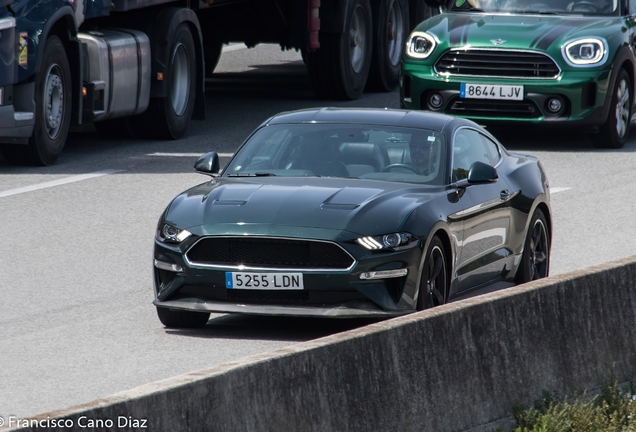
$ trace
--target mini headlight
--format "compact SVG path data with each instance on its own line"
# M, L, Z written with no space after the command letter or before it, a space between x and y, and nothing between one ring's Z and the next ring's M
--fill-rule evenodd
M163 241L179 243L187 238L192 234L188 231L179 229L169 224L163 224L158 231L158 236L159 240Z
M418 244L418 238L409 233L393 233L382 236L370 236L357 239L357 243L369 250L400 250L413 247Z
M406 54L410 57L420 59L424 59L430 56L436 47L437 43L436 39L430 34L423 32L413 32L409 37L406 48Z
M569 65L581 67L590 66L598 66L604 64L608 56L607 43L604 39L598 38L586 38L569 42L563 46L562 51L565 59Z

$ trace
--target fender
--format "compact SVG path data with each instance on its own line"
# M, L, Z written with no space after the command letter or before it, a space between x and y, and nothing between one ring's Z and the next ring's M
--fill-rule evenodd
M203 50L203 39L198 18L192 10L183 8L169 8L161 11L155 20L150 37L152 44L152 80L150 97L165 97L167 93L167 85L165 81L159 81L155 79L158 72L165 72L169 63L170 44L178 26L183 23L189 23L191 28L197 29L192 33L197 54L196 66L197 72L195 104L192 119L201 120L205 118L205 80Z
M611 64L618 65L611 70L611 76L602 109L602 122L604 123L607 119L611 108L610 105L614 87L619 72L623 67L623 65L627 62L631 63L631 68L627 68L627 72L631 82L632 106L636 101L635 95L636 81L636 60L634 54L628 45L624 44L616 54Z
M67 5L60 8L50 16L45 23L41 33L38 37L39 41L37 49L37 55L35 73L39 73L41 69L41 64L45 45L53 27L57 25L62 20L66 21L64 25L68 33L66 34L68 40L77 42L76 33L77 35L77 27L75 19L74 11L71 6Z

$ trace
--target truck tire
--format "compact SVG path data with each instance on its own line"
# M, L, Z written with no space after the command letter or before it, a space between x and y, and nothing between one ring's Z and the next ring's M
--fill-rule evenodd
M167 82L167 96L160 98L151 98L148 110L141 116L137 116L130 118L135 122L140 121L144 122L143 129L136 125L134 129L150 131L150 136L162 139L180 139L185 133L190 123L194 107L197 74L196 63L196 52L193 38L189 25L184 23L177 28L170 48L169 61L164 78Z
M374 47L368 85L367 89L381 91L392 91L398 84L401 57L403 49L410 28L408 0L380 0L373 10Z
M3 148L3 154L10 163L17 164L51 165L57 160L65 145L70 125L71 115L71 76L69 63L63 43L57 36L51 36L47 39L43 54L41 71L35 76L35 102L36 106L34 131L27 145L11 145Z
M313 90L317 97L321 99L332 99L353 100L358 98L364 90L368 77L371 63L373 38L372 27L372 12L369 0L350 0L346 14L345 32L336 34L328 33L320 33L320 48L316 51L307 53L307 66Z

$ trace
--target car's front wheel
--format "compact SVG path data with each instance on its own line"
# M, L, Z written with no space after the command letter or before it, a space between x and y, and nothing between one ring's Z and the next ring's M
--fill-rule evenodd
M163 325L169 328L196 328L205 326L209 319L209 313L201 312L195 312L176 310L172 310L167 308L157 307L157 313L160 320Z
M426 256L422 270L417 305L417 310L422 310L445 304L447 300L449 283L445 248L440 238L436 235L432 240L426 252Z
M595 137L594 142L595 146L601 148L622 148L626 142L630 131L631 115L631 109L633 97L631 91L631 81L625 70L621 70L617 76L612 95L608 117L606 122L600 129L599 134Z
M531 220L524 244L524 249L520 266L517 272L516 279L516 283L523 283L542 278L547 277L549 273L550 241L547 222L542 210L536 209Z

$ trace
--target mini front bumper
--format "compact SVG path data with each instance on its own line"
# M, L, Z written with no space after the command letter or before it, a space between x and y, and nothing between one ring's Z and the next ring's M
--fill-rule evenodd
M404 62L401 75L400 98L402 107L409 109L418 109L442 112L484 123L500 124L513 123L576 125L599 126L606 121L609 103L608 91L611 83L611 70L595 71L577 71L565 70L555 79L482 78L478 77L444 76L436 73L432 66ZM521 85L524 89L524 101L508 101L460 98L460 87L462 83L496 85ZM553 98L559 98L563 103L562 109L555 113L549 110L548 103ZM443 98L443 102L439 108L432 107L429 101L435 93Z

